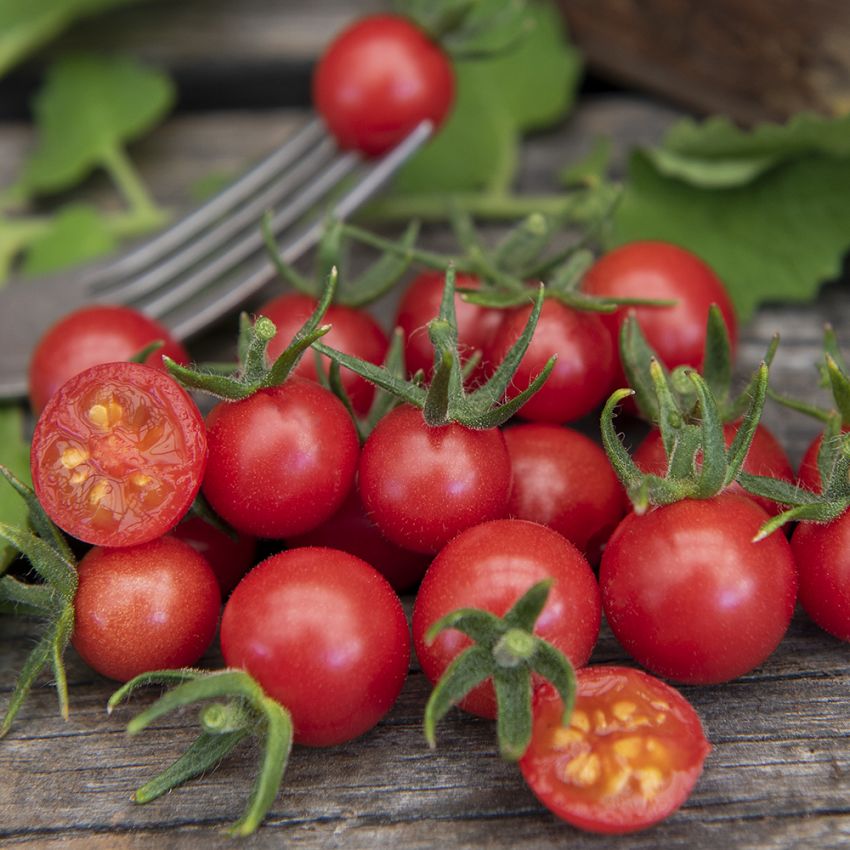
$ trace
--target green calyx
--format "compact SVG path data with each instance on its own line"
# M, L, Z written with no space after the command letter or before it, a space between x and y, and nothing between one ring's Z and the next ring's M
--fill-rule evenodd
M315 310L294 337L287 347L269 367L265 351L277 328L269 318L260 315L254 322L246 313L241 314L238 347L238 365L230 367L211 369L185 367L164 356L163 360L170 374L184 387L204 392L224 400L237 400L245 398L261 389L282 384L311 344L329 331L331 326L319 324L333 298L337 280L336 269L332 268L328 276L326 287Z
M619 340L621 361L630 386L634 391L635 402L642 415L649 421L656 422L659 418L658 396L650 365L654 360L662 371L669 392L673 397L678 411L686 420L695 421L699 414L698 396L689 375L690 367L678 367L671 372L662 365L656 353L648 343L636 319L629 315L622 325ZM741 392L736 395L732 393L733 361L729 332L718 305L712 305L709 310L706 328L706 341L703 361L702 376L715 404L720 420L724 423L735 422L745 413L755 392L760 377L757 371ZM765 355L764 362L770 367L780 339L776 335L772 340Z
M768 365L762 362L752 381L747 410L742 418L735 437L727 450L725 443L722 420L717 403L705 378L694 370L685 370L682 374L692 385L696 403L684 409L674 388L669 374L656 359L652 357L647 371L656 393L657 422L667 458L667 470L664 476L641 472L621 442L614 424L615 411L621 401L634 394L634 390L622 389L613 393L605 405L601 417L601 436L607 454L637 513L643 513L652 505L668 504L688 498L703 499L712 497L739 478L741 468L755 434L766 396L768 377Z
M16 528L0 522L0 537L26 557L41 583L28 583L9 575L0 576L0 611L38 617L46 622L44 633L32 651L19 674L0 727L0 738L7 733L36 679L43 669L50 667L55 682L61 715L66 720L69 712L67 679L64 664L64 652L70 640L74 624L74 600L77 588L76 560L62 534L44 512L33 491L1 465L0 473L25 501L29 510L29 523L33 531Z
M447 629L459 630L472 639L474 644L458 655L447 668L430 695L424 714L424 732L430 747L436 746L435 727L453 705L457 704L475 687L488 679L492 680L497 702L497 733L501 755L508 760L519 760L529 745L532 728L532 673L551 681L558 691L564 704L563 723L568 724L575 703L576 679L572 664L561 651L532 632L547 600L553 581L548 579L533 585L502 618L480 609L457 609L432 624L425 637L426 643L432 643L439 633Z
M132 735L138 734L159 718L171 711L194 703L216 700L202 708L199 715L200 733L183 755L161 774L137 790L133 798L136 803L147 803L190 779L212 770L244 737L253 736L265 742L259 772L245 812L227 831L234 836L249 835L256 831L278 794L292 745L293 731L289 712L265 693L257 682L244 671L229 669L213 672L185 669L154 671L135 677L113 694L108 703L110 713L137 688L150 684L177 684L174 688L130 721L126 730Z
M389 369L369 363L318 343L312 344L315 349L340 365L348 368L401 401L422 409L426 422L434 428L454 422L475 429L493 428L505 422L542 386L554 367L556 356L552 357L526 389L508 401L503 400L517 368L530 343L542 307L543 287L539 286L530 316L522 333L491 377L479 387L468 391L464 385L455 311L455 271L451 266L447 272L439 315L429 323L428 328L435 355L433 377L426 389L416 375L410 382L401 378Z

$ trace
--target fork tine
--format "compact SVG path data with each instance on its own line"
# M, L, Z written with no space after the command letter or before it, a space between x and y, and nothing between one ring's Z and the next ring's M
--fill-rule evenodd
M330 168L336 149L328 137L277 177L272 183L228 215L198 234L161 262L152 266L136 277L129 277L108 287L97 287L96 297L116 303L140 303L144 297L186 273L209 255L213 254L248 227L255 229L256 222L266 209L275 207L285 199L294 195L312 178Z
M183 339L193 335L234 309L276 277L277 272L273 263L262 254L259 262L243 273L237 282L225 277L181 303L173 305L168 315L161 318L178 338ZM402 164L427 141L433 131L433 123L424 120L407 138L381 160L368 164L366 172L333 206L329 214L343 220L378 192L392 177ZM288 235L278 245L278 251L287 263L292 263L318 243L323 231L326 217L327 213Z

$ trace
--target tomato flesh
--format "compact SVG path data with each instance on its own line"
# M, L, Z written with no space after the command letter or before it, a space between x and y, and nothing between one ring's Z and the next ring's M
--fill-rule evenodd
M207 457L207 444L202 417L191 398L167 374L145 365L125 362L96 365L73 377L50 399L36 425L32 446L32 473L35 491L46 512L60 528L84 542L105 546L128 546L152 540L173 528L188 509L199 489Z
M563 707L559 695L547 685L535 694L532 742L519 763L525 780L539 800L559 817L582 829L607 834L625 833L644 829L666 818L686 800L698 778L710 749L697 713L678 691L642 671L626 667L602 666L577 670L578 688L576 706L568 726L561 725Z

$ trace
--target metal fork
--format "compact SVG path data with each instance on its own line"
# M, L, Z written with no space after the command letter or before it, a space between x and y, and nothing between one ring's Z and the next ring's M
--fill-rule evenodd
M258 164L215 197L139 247L120 257L41 279L13 282L0 292L0 398L19 398L27 394L27 368L33 347L43 332L61 316L87 303L125 304L162 321L178 339L188 338L238 306L275 277L276 269L265 253L259 222L266 210L272 210L271 227L283 258L291 264L319 241L327 214L344 219L375 194L432 133L431 123L423 122L402 143L379 159L365 161L354 152L341 153L315 118ZM329 198L346 179L355 181L327 208Z

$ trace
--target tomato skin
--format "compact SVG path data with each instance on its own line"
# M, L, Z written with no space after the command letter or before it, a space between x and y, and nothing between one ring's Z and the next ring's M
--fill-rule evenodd
M798 474L799 483L807 489L817 493L822 491L822 482L818 462L818 457L823 439L823 434L819 434L810 444L806 450L800 463ZM850 431L850 426L843 426L841 430L842 436Z
M45 332L34 350L28 373L30 405L37 416L49 399L69 378L94 365L130 359L152 342L162 340L165 344L146 358L146 364L163 370L162 358L165 354L180 364L189 362L188 352L160 323L129 307L108 305L91 305L79 309L65 316Z
M59 527L77 539L100 546L129 546L155 539L173 528L187 511L199 490L207 459L207 443L202 416L188 394L164 372L142 364L123 362L96 365L72 377L50 398L35 427L31 451L31 468L35 492L48 515Z
M236 540L198 516L191 516L178 524L170 533L175 537L189 544L194 549L205 557L215 575L220 587L222 598L226 598L238 583L253 563L256 550L256 539L248 535L238 535Z
M226 665L246 669L271 697L289 709L292 715L295 742L311 746L328 746L352 739L372 728L389 710L397 698L408 671L410 651L409 629L399 599L386 581L364 561L346 553L323 547L305 547L270 556L244 577L226 604L221 623L221 645Z
M499 429L474 430L455 423L439 427L427 426L421 411L411 406L403 405L394 409L380 421L363 446L358 471L359 491L369 517L389 540L413 552L434 553L459 532L478 523L505 516L511 487L511 465L505 441Z
M214 510L237 531L259 537L281 538L310 530L329 518L341 505L353 483L359 451L358 439L351 419L341 402L323 387L298 377L290 377L280 386L263 389L240 401L219 403L207 416L207 426L210 456L202 490Z
M397 592L406 591L420 581L430 561L428 556L406 550L389 541L369 518L363 505L357 487L353 487L340 509L326 522L309 532L287 540L289 547L322 546L339 549L362 559L375 568Z
M388 14L377 14L360 18L334 39L320 59L312 83L313 103L340 146L345 149L355 149L371 156L382 154L400 142L423 120L430 119L437 127L446 116L454 100L455 80L451 63L441 48L407 18Z
M543 369L551 356L557 353L558 359L550 375L539 391L520 408L517 416L530 421L557 423L574 421L594 410L605 398L614 379L616 360L610 337L598 315L572 309L553 299L546 299L530 344L514 376L508 395L512 398L524 390ZM533 307L527 306L509 310L485 351L485 360L495 365L500 363L523 331Z
M791 540L791 546L799 571L799 600L809 617L824 630L843 641L850 641L850 513L846 512L829 523L800 522L794 531Z
M321 322L332 325L332 329L322 338L322 342L345 353L378 365L383 363L388 345L387 336L375 320L366 312L341 305L330 305ZM268 343L267 356L271 362L279 356L317 307L317 300L299 293L289 293L267 302L257 312L273 321L278 329L275 337ZM362 415L367 413L374 397L374 385L342 366L340 372L341 380L356 412ZM318 381L315 353L309 349L301 358L292 373L308 380ZM328 374L328 358L321 356L324 372Z
M462 532L441 550L427 571L415 599L412 622L414 647L423 671L431 682L436 682L453 659L470 645L470 639L455 629L445 630L428 646L424 636L435 621L458 608L477 607L502 617L532 585L546 578L555 578L546 604L534 628L534 633L555 645L578 667L587 662L598 637L601 615L599 587L586 559L571 543L551 529L525 520L505 519L481 524ZM485 681L470 692L458 705L466 711L488 718L496 717L496 702L491 682Z
M438 316L445 282L445 273L434 271L424 271L415 277L405 290L396 313L395 326L403 329L405 337L405 361L408 373L412 375L420 369L428 376L433 372L434 352L427 329L428 323ZM458 333L458 342L462 355L467 359L477 351L483 354L492 336L501 324L505 313L501 310L490 308L464 301L457 293L454 299ZM477 277L465 274L456 274L456 285L458 289L479 289L482 283ZM489 364L482 360L469 378L473 380L487 376Z
M529 423L509 427L503 431L510 455L513 472L513 484L509 506L509 516L541 523L557 531L580 549L593 564L598 562L603 546L626 511L627 501L622 487L602 448L584 434L569 428L548 424Z
M638 241L625 244L603 255L589 270L582 283L583 290L591 295L613 297L633 297L676 300L676 305L669 307L627 307L601 317L611 335L615 352L619 352L619 330L627 315L634 315L649 344L669 369L685 364L699 369L702 365L705 344L706 324L710 305L717 304L727 325L733 350L737 339L737 322L732 302L722 282L708 265L695 255L679 246L659 241Z
M618 641L641 665L660 676L685 683L710 684L733 680L762 663L776 648L788 628L797 596L797 569L786 537L777 533L757 543L750 542L769 515L747 497L727 492L706 500L686 500L657 508L642 515L628 514L611 536L602 558L599 577L605 615Z
M215 576L205 558L184 542L167 536L140 545L116 549L93 547L78 564L79 583L75 599L75 621L72 644L86 663L101 675L123 682L148 671L195 665L213 640L221 606L221 596Z
M786 453L777 439L765 426L759 424L742 468L745 472L755 475L767 476L791 483L795 481L794 472ZM667 460L660 431L654 427L634 452L633 459L639 469L648 473L663 475L667 467ZM781 506L769 499L749 494L736 481L727 487L727 492L737 492L750 498L771 515L775 515L782 511ZM726 423L723 427L725 444L729 448L740 426L740 422Z
M563 705L556 691L547 684L535 693L532 742L519 763L524 779L538 799L557 816L583 830L606 834L621 834L645 829L671 815L688 797L702 771L703 763L711 748L695 710L677 690L638 669L614 666L593 666L577 670L577 699L572 722L566 730L561 724ZM571 780L569 764L587 764L588 755L599 758L600 776L593 782L593 771ZM632 708L641 715L638 723L630 722L628 713ZM649 768L649 776L642 777L647 789L642 791L640 771ZM602 731L595 733L600 711L604 718ZM652 755L663 747L664 760Z

